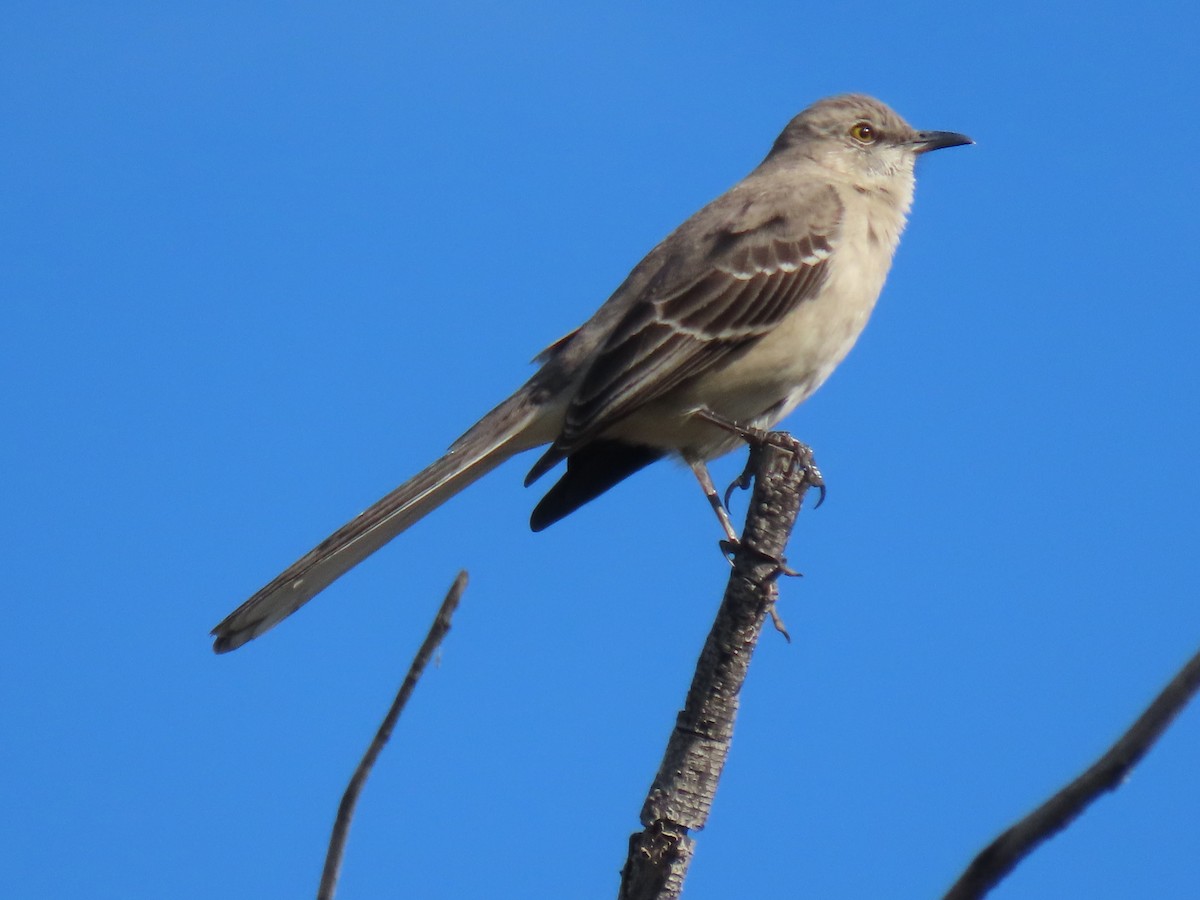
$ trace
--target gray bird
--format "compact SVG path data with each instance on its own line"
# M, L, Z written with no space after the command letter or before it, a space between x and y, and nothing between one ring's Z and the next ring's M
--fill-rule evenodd
M742 181L694 214L653 249L587 322L540 353L534 377L457 439L446 454L328 537L213 628L215 652L230 651L265 632L415 522L516 453L549 444L526 478L527 486L565 460L565 471L532 512L531 528L542 530L645 466L669 454L688 462L712 497L706 462L737 447L741 438L711 418L768 430L817 389L846 355L864 327L883 286L913 198L915 159L927 151L972 143L958 132L916 131L886 105L868 96L849 94L822 99L792 119L761 164Z

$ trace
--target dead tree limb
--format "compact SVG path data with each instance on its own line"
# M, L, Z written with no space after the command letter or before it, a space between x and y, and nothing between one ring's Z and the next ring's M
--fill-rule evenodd
M357 800L375 762L388 741L397 722L428 662L450 628L450 622L467 584L467 571L460 571L448 592L388 712L350 780L340 803L331 836L318 893L318 900L333 900L350 825Z
M644 830L631 836L619 894L620 900L665 900L679 896L694 847L689 832L704 826L730 746L741 687L765 619L776 599L778 577L787 570L782 556L807 487L822 485L810 450L784 433L772 433L752 450L754 489L742 538L733 554L733 569L718 614L700 656L690 690L641 813Z
M979 854L945 896L945 900L973 900L984 896L1039 845L1067 826L1104 792L1116 789L1159 738L1200 688L1200 651L1183 667L1124 735L1089 769L1035 810L1003 833Z

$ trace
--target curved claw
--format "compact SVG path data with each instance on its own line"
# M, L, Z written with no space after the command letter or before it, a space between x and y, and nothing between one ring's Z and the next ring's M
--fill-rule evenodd
M824 478L820 470L816 465L812 458L810 450L807 459L804 464L806 469L804 479L807 486L815 488L819 491L818 498L812 509L818 509L825 501L827 492Z
M752 476L749 466L738 477L733 480L727 488L723 496L723 502L727 510L730 504L730 499L733 493L737 489L746 490L750 488L752 484Z
M814 510L820 507L824 502L826 498L826 486L823 481L816 485L819 492L819 495L817 500L813 507Z

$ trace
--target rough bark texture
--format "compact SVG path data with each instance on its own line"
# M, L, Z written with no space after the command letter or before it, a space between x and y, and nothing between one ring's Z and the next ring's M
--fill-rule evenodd
M705 824L730 747L740 691L763 624L775 600L784 551L806 488L821 483L809 450L785 434L774 433L753 451L754 490L741 543L734 553L733 568L719 612L702 651L691 686L640 816L645 829L631 836L628 859L622 874L620 900L662 900L679 896L695 844L689 833Z

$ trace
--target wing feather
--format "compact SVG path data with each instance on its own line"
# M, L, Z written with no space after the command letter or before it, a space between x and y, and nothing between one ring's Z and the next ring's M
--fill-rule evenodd
M662 288L660 278L648 286L644 302L634 304L609 335L583 379L571 403L557 449L569 453L636 408L659 397L772 330L800 304L816 296L828 275L828 262L836 237L834 227L792 236L765 229L720 235L713 243L717 249L700 272L681 285Z

